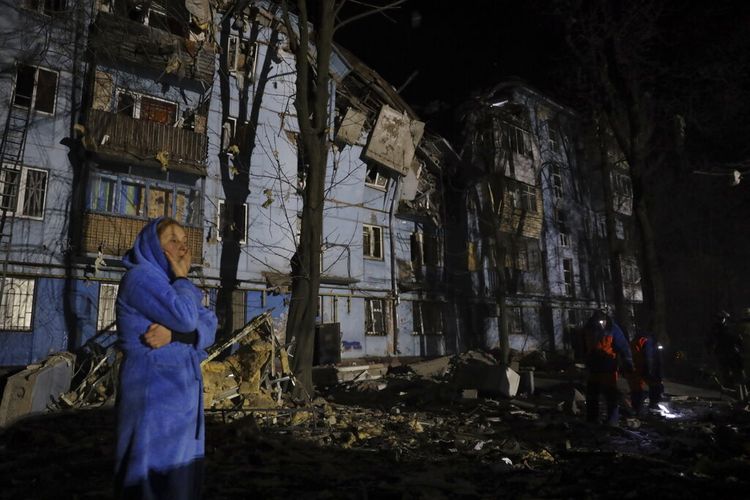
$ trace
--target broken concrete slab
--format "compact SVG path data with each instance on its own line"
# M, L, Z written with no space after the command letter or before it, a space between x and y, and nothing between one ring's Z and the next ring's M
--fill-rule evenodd
M49 357L39 364L30 365L24 370L9 377L6 383L0 407L0 427L4 427L25 416L33 414L45 412L50 405L54 405L59 398L70 389L75 361L75 355L68 352L62 352Z
M383 364L377 363L378 364L358 365L339 367L329 366L313 367L312 372L313 383L317 386L325 387L347 382L353 382L378 379L383 377L387 372L388 367Z
M447 373L450 369L452 357L448 356L441 357L429 360L407 364L412 371L418 375L424 378L441 376Z
M456 367L455 376L455 381L461 389L478 389L480 393L491 395L500 395L506 397L513 397L517 394L520 381L520 375L510 368L499 365L492 365L481 362L472 361L460 364Z

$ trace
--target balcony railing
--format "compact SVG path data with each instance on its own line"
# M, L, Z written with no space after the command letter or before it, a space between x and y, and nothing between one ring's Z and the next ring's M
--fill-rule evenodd
M156 70L161 74L167 72L167 67L178 77L194 80L210 85L213 80L215 54L210 42L195 42L162 30L150 27L127 18L107 13L99 12L90 39L91 49L98 60L118 61L136 64Z
M167 168L184 171L201 175L206 175L205 161L207 154L207 136L187 130L154 122L130 118L125 115L90 109L87 128L90 134L91 141L88 148L99 153L117 156L124 156L126 160L152 164L156 167L161 167L156 155L166 152L168 160Z
M100 249L104 255L121 257L131 248L136 237L148 221L139 219L87 212L84 217L83 232L83 252L96 254ZM192 260L194 264L199 263L202 257L202 248L203 236L201 228L184 227L188 238L188 245L192 254Z

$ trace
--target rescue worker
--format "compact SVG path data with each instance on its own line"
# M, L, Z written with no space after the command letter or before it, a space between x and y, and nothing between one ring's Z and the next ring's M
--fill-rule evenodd
M663 392L660 346L654 335L638 329L636 334L630 345L633 359L634 371L628 378L632 407L636 414L641 412L645 396L646 384L648 387L649 409L657 409Z
M600 310L594 313L585 326L584 342L586 351L586 364L588 371L588 377L586 391L587 421L592 422L599 422L599 398L602 393L605 399L607 412L607 424L615 426L619 424L619 409L618 402L620 393L617 387L618 373L618 362L622 364L626 373L633 373L633 361L627 340L621 329L608 314Z

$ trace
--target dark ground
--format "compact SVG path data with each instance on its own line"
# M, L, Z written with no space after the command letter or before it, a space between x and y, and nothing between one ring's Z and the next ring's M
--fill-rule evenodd
M708 491L716 499L747 498L750 484L750 410L714 393L667 383L672 419L656 413L638 420L623 417L619 429L587 424L574 414L569 402L575 383L556 375L551 379L537 373L537 392L532 398L457 400L455 387L447 382L403 374L334 388L316 400L315 412L289 410L241 417L241 413L210 414L207 429L207 472L205 499L286 498L366 499L381 498L424 499L455 498L691 498ZM56 413L24 419L0 434L0 498L27 499L78 499L111 498L110 489L114 435L112 409L92 409Z

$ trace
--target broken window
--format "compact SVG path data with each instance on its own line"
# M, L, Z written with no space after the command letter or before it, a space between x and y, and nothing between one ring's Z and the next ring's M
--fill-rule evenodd
M552 167L551 180L554 198L558 199L562 198L563 192L563 187L561 171L559 164Z
M548 124L548 128L549 142L550 150L554 152L560 152L561 148L561 143L559 134L557 130L550 124Z
M201 197L199 192L195 190L185 191L178 190L176 197L175 219L181 223L190 226L200 226L200 219Z
M574 287L573 280L573 263L572 259L567 258L562 260L563 268L563 272L564 294L567 296L572 296Z
M508 334L519 335L523 334L524 330L524 325L522 311L522 307L507 307L508 320L507 322Z
M90 203L90 207L95 210L105 212L115 212L116 180L104 177L95 177L92 184Z
M375 187L381 189L387 189L388 178L380 172L377 166L368 164L367 169L365 182L367 186Z
M516 126L508 125L507 128L508 146L511 152L517 154L530 157L532 155L530 135L527 132Z
M257 44L249 42L250 41L235 35L230 35L228 43L227 60L227 65L230 71L238 72L249 75L251 78L254 74L256 60Z
M382 228L378 226L363 225L363 255L367 258L383 260L383 241Z
M119 287L118 284L112 284L102 283L100 286L98 303L97 322L97 331L116 331L116 300Z
M116 112L129 117L158 123L166 125L174 125L177 114L177 104L173 102L120 89L117 90Z
M166 125L170 125L174 124L176 115L177 107L175 103L144 96L141 97L140 115L139 119L160 123Z
M381 336L386 335L385 323L384 302L382 299L365 299L365 331L367 335L376 335Z
M219 241L226 239L228 241L235 241L242 243L246 243L247 211L247 205L223 201L219 199L218 214Z
M108 177L97 173L92 176L89 200L89 208L96 211L141 218L150 218L162 216L172 217L184 225L193 227L200 226L201 195L198 190L165 185L161 184L157 186L151 181L144 179L136 179Z
M57 87L58 73L56 72L37 67L30 66L18 63L17 67L16 78L16 82L13 99L13 104L17 106L26 108L31 107L37 111L50 114L54 114Z
M521 203L521 208L531 213L537 213L537 197L536 190L534 186L523 184L520 189Z
M5 277L2 292L2 296L0 296L0 330L23 331L30 331L32 327L32 316L34 297L35 280L12 277Z
M413 335L443 335L443 314L441 304L429 302L415 302L412 303L413 331Z
M145 186L139 184L128 182L122 182L123 187L122 191L123 199L123 213L126 215L139 217L143 215Z
M173 212L172 208L173 204L173 191L168 189L153 187L148 188L148 200L147 209L149 218L162 217L172 217Z
M188 34L188 29L187 20L180 19L174 16L169 14L165 8L155 2L134 2L128 12L128 17L132 20L144 24L153 28L169 32L185 38Z
M125 92L118 92L117 96L116 113L121 114L127 116L131 118L136 118L136 100L135 96Z
M555 212L557 225L558 225L559 237L559 242L562 247L566 247L570 246L570 238L569 229L567 223L567 215L565 211L556 208Z
M22 4L24 8L40 12L49 15L65 12L67 1L65 0L23 0Z

